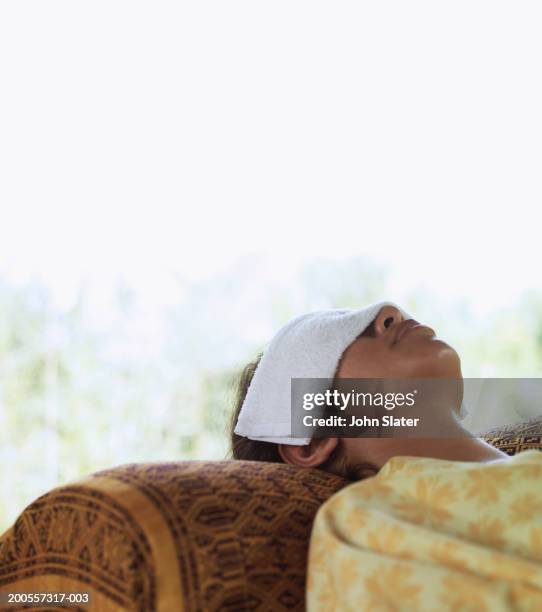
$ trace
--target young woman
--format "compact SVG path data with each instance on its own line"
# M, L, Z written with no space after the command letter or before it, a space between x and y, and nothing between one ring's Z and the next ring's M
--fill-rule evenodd
M312 611L463 610L467 611L542 610L542 453L532 450L510 457L468 433L458 420L463 394L440 395L426 415L449 435L432 438L386 437L335 437L302 439L291 436L290 378L323 378L339 384L342 379L435 379L463 381L459 356L451 346L437 338L433 329L417 322L395 304L383 303L358 311L334 311L314 313L293 320L278 332L260 359L246 367L241 378L232 431L232 454L237 459L281 462L327 470L356 481L331 497L318 511L311 536L307 577L307 610Z
M239 435L235 430L250 385L262 357L255 361L246 366L240 378L237 400L232 422L231 441L233 457L238 459L283 462L309 467L316 467L343 475L353 480L374 474L393 456L408 455L467 461L488 461L507 458L505 454L478 438L471 437L457 420L458 405L444 402L434 408L445 422L451 435L447 438L424 439L414 438L340 438L314 439L305 445L272 442L262 441L261 436ZM362 321L367 325L343 351L335 364L334 380L349 379L461 378L460 358L455 350L445 342L437 338L433 329L410 318L397 306L387 303L368 307L358 312L370 314ZM289 330L291 323L282 329ZM303 360L303 348L299 360ZM284 384L290 384L289 378Z

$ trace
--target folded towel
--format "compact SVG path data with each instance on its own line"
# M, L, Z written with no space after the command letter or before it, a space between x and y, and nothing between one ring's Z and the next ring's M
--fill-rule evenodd
M332 309L313 312L296 317L280 329L265 350L251 382L241 409L235 429L236 434L256 440L293 445L308 445L311 438L291 438L291 378L314 378L327 379L331 387L339 360L346 349L374 320L384 306L395 306L406 319L413 318L393 302L382 301L359 310L347 309ZM466 412L463 405L459 417L465 416Z

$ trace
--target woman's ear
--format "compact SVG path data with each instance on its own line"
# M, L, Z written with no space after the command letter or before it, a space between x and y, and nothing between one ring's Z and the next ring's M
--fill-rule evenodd
M329 459L339 442L338 438L327 438L325 439L315 439L311 440L310 444L301 446L289 445L280 444L278 448L280 455L285 463L296 465L303 467L316 467L324 463Z

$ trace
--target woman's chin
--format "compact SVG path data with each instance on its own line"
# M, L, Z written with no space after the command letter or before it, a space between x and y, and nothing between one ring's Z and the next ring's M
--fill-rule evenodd
M427 337L424 338L420 337L421 342L417 342L416 345L411 347L412 351L408 359L411 363L410 373L410 377L429 378L439 377L446 378L462 378L460 358L456 350L445 342L435 337L431 338Z
M456 350L445 342L436 338L433 341L433 359L434 363L433 366L436 372L437 373L434 375L449 378L462 378L460 358Z

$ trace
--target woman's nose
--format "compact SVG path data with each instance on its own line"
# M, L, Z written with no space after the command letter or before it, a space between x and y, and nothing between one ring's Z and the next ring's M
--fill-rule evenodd
M379 312L375 320L374 325L375 335L379 336L386 332L389 328L398 324L404 320L404 318L399 309L393 306L384 306Z

